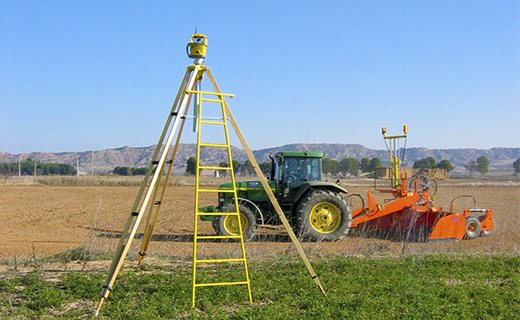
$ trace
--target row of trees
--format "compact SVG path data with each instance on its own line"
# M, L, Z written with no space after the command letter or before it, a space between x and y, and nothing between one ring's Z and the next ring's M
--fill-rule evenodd
M413 167L413 168L418 169L444 169L448 172L453 171L454 167L449 160L445 159L441 161L441 162L437 164L436 159L432 157L428 157L423 159L415 161Z
M470 160L465 166L466 170L469 171L469 175L471 178L472 172L478 171L481 175L485 175L489 170L489 166L490 162L487 157L483 156L480 157L476 159L478 160Z
M367 158L363 158L361 162L356 158L345 158L339 162L335 160L325 157L322 164L323 166L322 170L324 174L338 175L339 174L347 175L348 174L356 176L361 172L370 172L374 171L376 167L381 167L382 163L380 159L376 157L371 159ZM245 176L252 175L254 172L251 162L247 159L243 164L236 160L233 160L233 164L234 174ZM196 158L192 157L186 161L186 173L190 175L195 175L196 171ZM259 164L261 171L265 174L269 174L272 166L271 162L264 162ZM218 171L222 177L227 175L228 170L223 169ZM227 162L221 162L218 167L229 167Z
M30 159L30 158L22 162L14 163L0 163L0 175L41 175L76 175L77 173L76 169L72 166L68 164L48 163L43 163Z
M233 173L236 175L248 176L254 174L254 170L251 163L248 159L243 163L241 163L237 160L232 160L233 168ZM195 175L197 162L195 157L190 157L186 163L186 173L189 175ZM258 163L263 174L265 175L270 173L272 164L269 162ZM219 175L225 177L229 171L225 169L221 169L223 170L219 170ZM219 164L219 167L228 168L229 166L227 162L224 161Z
M144 167L138 167L140 168L132 167L123 167L119 166L115 168L114 168L112 172L114 174L116 174L122 176L145 175L148 168Z
M344 175L344 176L348 175L357 176L359 172L364 173L372 172L378 167L382 167L382 161L377 157L371 159L367 158L363 158L360 162L357 158L351 157L345 158L340 161L335 160L325 157L322 163L322 168L323 174L327 175L330 174L334 176L340 174Z
M428 157L420 160L415 161L413 168L422 169L436 169L434 168L444 169L448 172L453 171L454 167L449 160L443 160L438 164L436 163L436 159L432 157ZM483 155L476 160L471 160L463 167L469 172L470 178L473 172L478 172L482 175L485 175L489 170L489 166L490 162L488 158ZM520 159L517 161L520 167ZM512 165L515 166L515 164Z

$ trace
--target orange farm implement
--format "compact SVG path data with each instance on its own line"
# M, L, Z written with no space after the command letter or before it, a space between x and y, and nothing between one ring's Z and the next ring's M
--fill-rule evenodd
M396 231L406 234L407 239L418 241L442 241L468 239L474 239L480 236L490 236L494 230L493 214L491 209L478 209L474 198L470 196L461 196L454 198L451 202L449 212L440 207L433 206L433 196L436 191L436 183L434 189L429 182L433 180L420 176L414 178L407 191L406 176L401 176L401 183L397 180L399 165L402 159L397 155L398 149L395 145L395 141L400 138L406 138L407 126L404 126L404 135L387 137L385 128L383 128L384 139L390 140L390 151L392 171L392 188L379 190L382 193L386 193L393 196L382 204L378 204L373 194L367 188L367 207L361 194L352 194L348 196L350 203L355 196L361 199L362 207L352 211L352 219L351 227L356 230L378 230L390 232ZM474 209L465 209L461 212L454 211L454 201L461 198L469 198L473 200Z

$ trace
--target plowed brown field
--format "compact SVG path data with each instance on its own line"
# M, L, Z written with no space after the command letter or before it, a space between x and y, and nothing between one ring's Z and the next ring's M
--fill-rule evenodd
M96 252L114 252L138 191L138 187L43 186L0 185L0 258L27 257L43 257L76 248L82 248ZM407 243L405 253L457 252L470 253L480 252L487 253L495 252L516 253L520 252L520 184L516 182L497 182L455 181L447 180L439 183L439 189L435 201L436 206L448 207L450 200L457 195L472 195L476 198L478 208L492 208L495 219L495 232L491 237L444 243ZM148 253L152 255L179 257L190 257L192 253L194 186L174 186L168 188ZM353 255L393 255L401 253L405 244L394 239L371 238L360 236L349 236L339 241L318 243L308 242L303 244L304 249L311 254L334 253ZM270 255L294 250L282 226L259 227L260 236L245 245L248 255ZM201 249L203 254L212 255L223 251L226 244L218 243L205 243ZM138 253L145 221L143 220L129 255L134 255ZM368 183L343 184L350 192L363 193ZM199 222L199 233L214 234L210 222ZM215 194L209 194L200 200L200 206L217 203ZM472 203L462 200L461 206L471 207Z

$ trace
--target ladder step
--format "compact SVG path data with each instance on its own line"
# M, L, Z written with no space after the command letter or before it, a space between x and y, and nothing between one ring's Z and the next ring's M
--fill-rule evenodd
M198 236L195 238L200 239L237 239L242 238L238 235L229 235L227 236Z
M232 193L235 191L231 189L198 189L199 192L210 192L218 193L222 192L223 193Z
M200 123L203 124L209 124L220 125L224 125L227 123L223 122L211 121L205 120L201 120Z
M228 148L229 146L230 145L222 144L206 143L200 143L200 146L209 147L217 147Z
M209 215L214 216L219 215L217 216L233 215L237 215L240 213L236 212L214 212L216 213L210 212L212 213L204 212L197 212L196 215L199 216L207 216Z
M232 285L246 285L250 284L246 281L238 281L236 282L231 282L213 283L197 283L193 285L196 287L213 286Z
M199 169L203 169L216 170L231 170L231 167L226 167L210 166L199 166Z
M197 258L196 263L210 263L227 262L244 262L247 260L244 258L228 258L226 259L198 259Z

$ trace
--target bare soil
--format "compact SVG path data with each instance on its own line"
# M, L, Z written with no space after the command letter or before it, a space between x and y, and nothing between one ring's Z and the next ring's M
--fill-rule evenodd
M114 252L138 192L139 187L45 186L32 186L0 185L0 259L45 257L78 247L96 252ZM320 255L330 253L371 256L397 255L403 253L492 253L499 252L517 254L520 250L520 184L516 182L498 182L456 181L446 180L440 182L434 204L447 208L452 198L459 195L473 195L479 208L492 208L495 221L495 233L490 237L443 243L404 243L389 237L349 236L337 242L307 242L302 244L307 253ZM189 258L193 251L192 237L194 229L194 186L173 186L168 188L148 252L150 256ZM282 226L265 226L259 228L259 236L245 245L248 256L264 256L296 251ZM200 244L199 253L209 255L219 254L228 250L235 253L237 247L229 249L230 244L208 243ZM351 181L343 184L350 192L363 194L370 183ZM130 251L130 259L137 256L145 223L143 219ZM216 194L207 194L199 199L199 206L216 204ZM199 222L199 234L214 234L211 222ZM458 209L473 206L472 202L463 199L457 203ZM383 201L386 195L377 195L378 201Z

